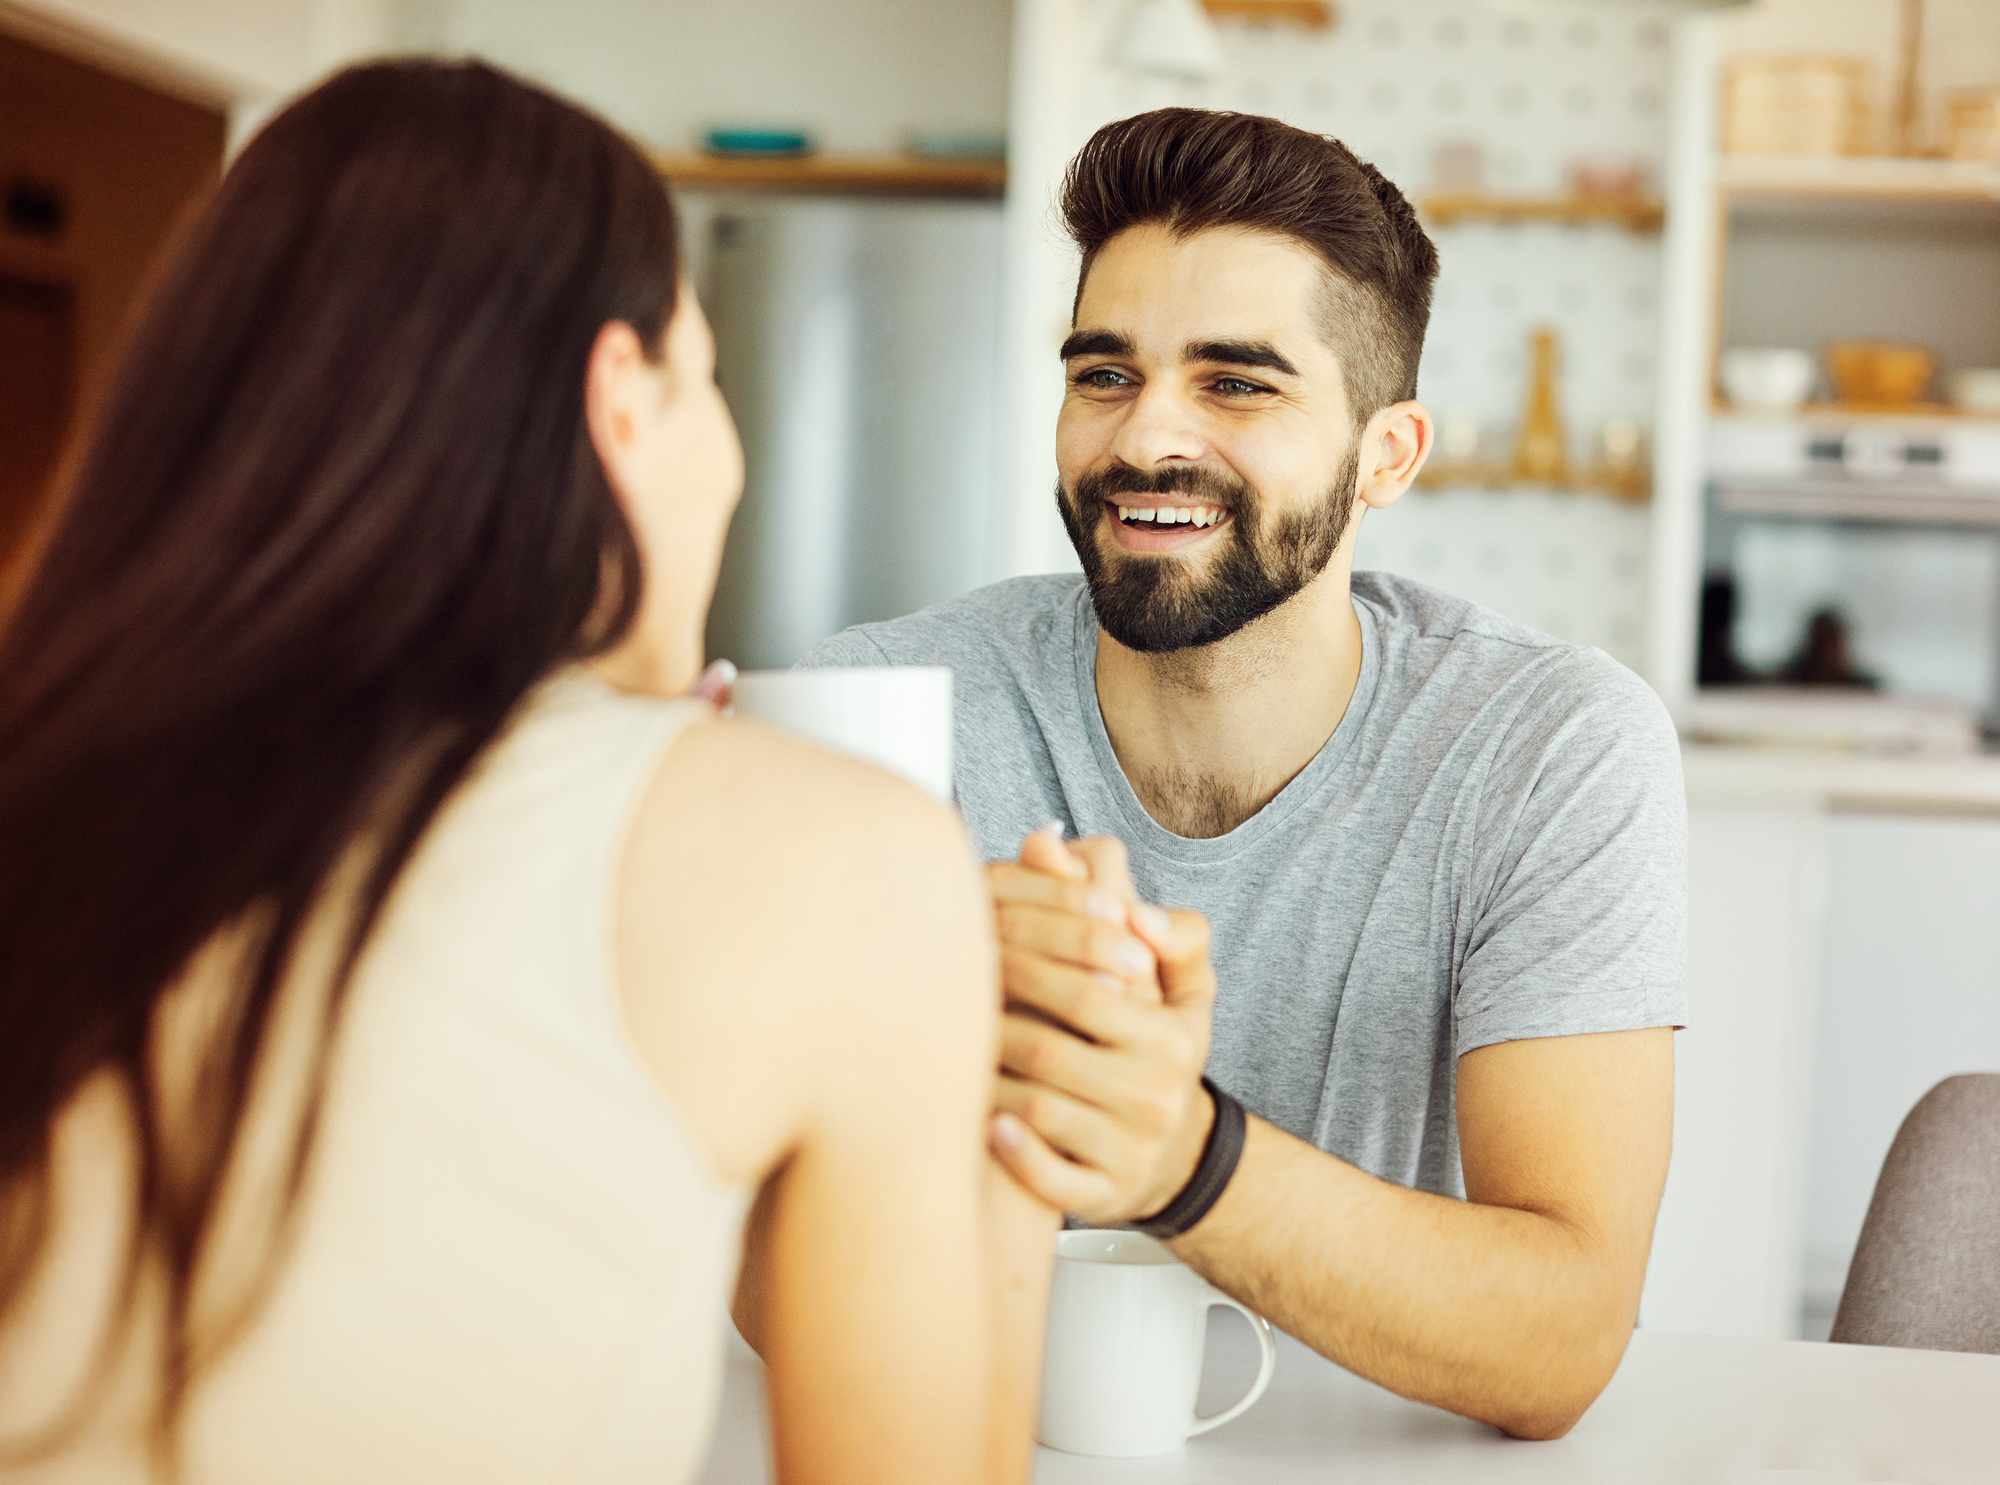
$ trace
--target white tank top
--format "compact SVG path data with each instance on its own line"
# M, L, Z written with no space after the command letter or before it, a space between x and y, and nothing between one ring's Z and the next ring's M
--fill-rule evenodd
M400 881L349 992L298 1237L251 1329L202 1376L186 1417L189 1485L412 1485L687 1481L701 1462L714 1409L746 1193L719 1183L630 1041L620 1009L614 951L615 886L633 812L667 745L705 706L622 695L578 670L546 682L442 812ZM0 1351L0 1421L17 1428L32 1379L70 1373L101 1293L114 1201L90 1202L86 1169L58 1230L59 1256L24 1324ZM15 1479L133 1483L150 1478L134 1423L143 1389L136 1360L90 1430L61 1453ZM70 1165L102 1141L72 1140Z

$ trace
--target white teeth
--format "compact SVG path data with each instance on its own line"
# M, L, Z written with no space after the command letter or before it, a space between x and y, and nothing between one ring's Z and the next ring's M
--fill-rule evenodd
M1190 524L1200 527L1208 527L1219 523L1225 513L1220 508L1212 507L1151 508L1120 506L1117 510L1120 521L1150 522L1156 524Z

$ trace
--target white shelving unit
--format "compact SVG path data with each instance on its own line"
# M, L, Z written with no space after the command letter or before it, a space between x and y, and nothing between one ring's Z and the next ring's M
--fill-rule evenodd
M2000 879L1964 876L2000 862L2000 759L1909 759L1690 744L1690 1027L1678 1037L1675 1158L1658 1225L1642 1318L1652 1328L1793 1336L1823 1334L1880 1160L1902 1114L1932 1080L1974 1066L2000 1066L1994 974L1981 918L1961 906L2000 890ZM1803 589L1843 549L1868 547L1875 565L1836 594L1861 635L1895 619L1879 590L1901 583L1903 619L1929 606L1939 653L1953 637L2000 650L2000 487L1930 475L1879 484L1833 461L1807 459L1786 478L1711 480L1711 433L1732 411L1717 405L1716 362L1723 345L1792 345L1817 352L1832 338L1888 339L1935 346L1946 368L2000 364L2000 169L1988 164L1896 159L1780 160L1718 154L1719 86L1730 23L1711 16L1677 27L1665 245L1659 435L1650 546L1649 677L1682 720L1694 706L1701 585L1720 528L1745 519L1755 580ZM1810 438L1843 429L1919 443L1973 430L1961 418L1864 415L1802 411L1788 432ZM1757 33L1758 50L1823 50L1815 13L1795 4L1796 37ZM1758 618L1763 649L1790 642L1791 630ZM1918 913L1885 890L1891 878L1930 911Z
M1788 418L1718 412L1711 417L1708 453L1712 514L1916 528L1955 526L1979 529L2000 525L2000 420L1954 416L1944 411L1862 414L1833 407L1809 407ZM1850 449L1858 439L1864 445L1850 459Z
M1944 369L2000 365L2000 167L1980 162L1880 159L1779 159L1715 156L1706 145L1684 140L1673 186L1666 273L1668 342L1662 394L1662 464L1656 484L1651 678L1679 717L1694 705L1699 590L1707 567L1732 564L1730 523L1742 518L1842 524L1848 546L1866 546L1874 537L1852 537L1852 527L1907 528L1909 550L1930 541L1937 571L1925 580L1902 557L1906 620L1878 624L1858 642L1879 641L1875 668L1886 673L1891 691L1944 690L1991 717L2000 710L2000 621L1968 586L1970 552L2000 520L2000 462L1959 478L1960 451L2000 438L2000 430L1934 405L1884 412L1829 405L1809 406L1789 420L1745 416L1719 404L1715 364L1723 344L1795 346L1815 352L1836 339L1888 339L1934 347ZM1908 450L1908 470L1870 469L1819 455L1786 476L1757 476L1710 463L1716 423L1741 420L1766 424L1772 437L1815 446L1864 443ZM1987 626L1979 656L1960 655L1960 674L1945 683L1927 656L1902 656L1926 625L1916 610L1949 596L1964 611L1937 615L1931 628ZM1713 89L1689 79L1690 107L1713 107ZM1939 526L1965 528L1955 547ZM1751 656L1769 667L1780 656Z
M2000 165L1977 161L1859 157L1797 157L1723 156L1716 162L1715 181L1720 190L1737 199L1756 197L1928 202L1945 201L2000 202Z

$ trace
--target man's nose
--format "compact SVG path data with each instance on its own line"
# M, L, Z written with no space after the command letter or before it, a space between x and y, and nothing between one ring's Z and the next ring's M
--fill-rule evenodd
M1175 460L1198 461L1207 452L1193 407L1175 388L1157 383L1143 387L1138 396L1128 403L1110 450L1121 461L1136 469L1149 470L1165 462Z

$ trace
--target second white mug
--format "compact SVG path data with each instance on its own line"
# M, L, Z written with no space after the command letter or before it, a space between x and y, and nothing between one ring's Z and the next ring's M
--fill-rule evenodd
M1038 1433L1041 1443L1067 1452L1108 1457L1132 1457L1163 1453L1242 1414L1263 1394L1275 1372L1276 1348L1271 1326L1261 1317L1209 1285L1155 1240L1132 1231L1080 1230L1059 1234L1049 1313ZM1258 1376L1245 1396L1224 1411L1204 1417L1195 1414L1210 1308L1232 1307L1250 1320L1262 1350Z
M948 668L910 666L745 672L734 683L733 710L903 775L948 805L953 800L953 674Z

